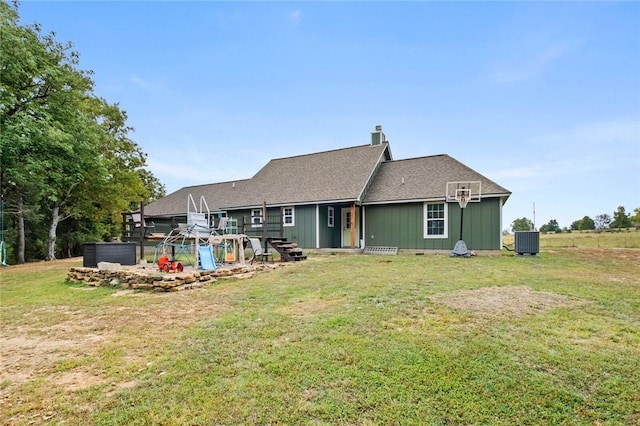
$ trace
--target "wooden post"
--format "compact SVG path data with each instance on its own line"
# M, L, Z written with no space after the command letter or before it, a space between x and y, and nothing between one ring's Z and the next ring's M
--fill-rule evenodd
M140 227L140 260L141 262L144 258L144 245L145 229L144 208L144 203L142 200L140 203L140 222L141 220Z
M266 242L268 234L268 230L267 209L266 201L263 201L262 214L262 220L263 238L265 249L266 247Z
M351 220L350 239L350 243L351 249L355 249L355 245L356 235L355 236L356 229L356 205L354 201L351 206Z
M176 217L172 215L171 220L171 230L175 229L178 225L176 221ZM171 247L171 258L174 259L175 259L175 245L172 244Z
M280 215L278 223L279 223L279 235L276 237L283 239L284 239L284 207L281 207L280 210Z
M127 213L122 213L122 219L121 236L121 240L124 241L128 241L128 238L129 234L128 229L130 225L127 219Z

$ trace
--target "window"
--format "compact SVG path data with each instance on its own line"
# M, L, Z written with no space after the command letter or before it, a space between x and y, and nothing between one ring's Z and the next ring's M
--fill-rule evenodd
M425 203L424 208L425 223L424 238L447 238L447 215L448 211L446 203Z
M261 227L262 225L263 220L262 215L262 209L252 209L251 212L251 226L254 227Z
M292 207L284 207L282 211L283 217L283 226L294 226L295 224L295 219L294 208Z
M334 228L335 218L334 208L332 207L328 207L328 227Z

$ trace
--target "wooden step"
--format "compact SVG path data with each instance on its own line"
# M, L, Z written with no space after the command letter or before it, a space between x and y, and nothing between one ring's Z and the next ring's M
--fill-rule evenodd
M297 244L293 243L279 244L274 244L272 243L273 246L276 247L283 249L295 249L298 247Z
M303 250L298 247L297 243L287 241L286 239L273 239L268 241L271 246L281 255L281 259L285 261L298 261L307 259L307 256L303 254Z

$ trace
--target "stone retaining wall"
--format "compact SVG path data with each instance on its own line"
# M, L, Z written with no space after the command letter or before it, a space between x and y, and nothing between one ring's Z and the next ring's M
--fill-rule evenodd
M202 287L223 278L252 278L258 270L269 270L279 266L280 264L249 266L241 266L225 268L220 268L214 271L194 270L177 273L164 273L150 266L144 267L139 266L128 268L118 266L106 269L82 267L72 267L68 273L67 281L73 283L83 283L88 286L107 286L125 289L136 289L158 291L177 291Z

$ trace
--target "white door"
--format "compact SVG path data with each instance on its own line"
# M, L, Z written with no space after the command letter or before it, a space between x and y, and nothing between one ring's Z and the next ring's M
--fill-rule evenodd
M341 243L342 247L351 247L351 228L354 227L355 239L355 247L359 247L359 210L355 208L355 220L353 220L350 207L341 208L342 241Z

